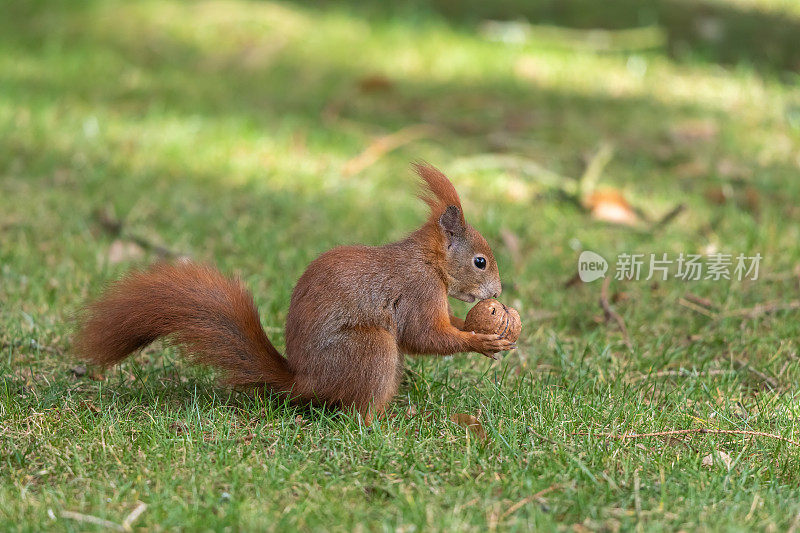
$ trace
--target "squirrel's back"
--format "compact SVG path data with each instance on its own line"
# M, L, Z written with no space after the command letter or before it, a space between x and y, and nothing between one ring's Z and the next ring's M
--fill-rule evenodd
M393 274L385 258L386 253L383 247L355 246L342 246L324 252L310 264L299 279L292 294L286 324L286 351L290 366L294 366L298 358L311 349L315 351L323 347L328 340L343 328L362 326L374 326L391 330L394 318L391 312L391 303L403 290L397 286L398 276Z

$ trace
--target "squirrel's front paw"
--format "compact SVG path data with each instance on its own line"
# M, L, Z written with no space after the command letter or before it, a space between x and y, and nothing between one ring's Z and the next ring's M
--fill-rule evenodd
M493 359L497 358L493 355L498 352L512 350L516 348L516 343L496 334L482 334L472 332L473 340L473 351L481 354Z

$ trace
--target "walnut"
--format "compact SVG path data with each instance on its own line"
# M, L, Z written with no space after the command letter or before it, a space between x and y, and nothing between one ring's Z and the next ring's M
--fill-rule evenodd
M507 306L494 299L486 299L479 302L472 307L468 313L465 320L465 330L480 333L494 333L510 340L513 342L517 340L521 331L521 319L519 313L513 308Z

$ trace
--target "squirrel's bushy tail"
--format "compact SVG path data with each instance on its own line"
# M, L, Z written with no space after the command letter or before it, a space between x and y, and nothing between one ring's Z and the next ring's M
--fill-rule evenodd
M238 280L227 278L214 268L183 261L173 264L159 263L146 270L132 272L110 286L100 298L86 307L80 319L80 325L74 341L77 354L83 359L106 366L118 363L130 354L161 337L169 336L172 343L195 362L209 365L223 370L226 383L237 386L268 386L277 392L291 391L294 381L285 359L273 346L263 329L252 297Z

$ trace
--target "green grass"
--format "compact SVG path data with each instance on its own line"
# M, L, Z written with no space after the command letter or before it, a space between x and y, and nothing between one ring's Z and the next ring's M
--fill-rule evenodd
M706 428L768 432L799 440L798 313L788 310L742 318L729 312L765 303L797 301L800 228L800 95L795 38L800 15L794 3L777 0L700 2L697 13L676 1L645 2L641 11L630 12L630 1L531 3L532 37L520 45L491 41L480 32L480 19L508 13L456 10L453 2L411 3L390 9L379 3L250 2L33 2L10 0L0 18L0 504L0 531L85 530L95 526L61 516L69 510L120 523L140 500L149 506L133 527L149 530L463 530L510 529L785 530L798 523L800 450L775 439L714 435L618 442L596 434ZM367 428L339 412L296 409L218 388L210 371L190 367L156 344L99 378L93 368L83 377L71 373L70 316L110 279L157 259L150 251L118 256L94 213L104 209L125 220L125 231L240 275L253 292L271 338L280 348L291 288L314 256L340 243L387 243L414 229L426 215L415 194L409 161L426 159L448 172L462 195L466 216L492 243L504 282L503 300L521 310L524 326L518 349L495 363L475 354L411 360L390 418ZM614 324L602 321L599 283L566 287L583 248L614 258L620 252L762 254L761 278L751 282L612 282L613 304L630 331L632 351ZM495 156L512 156L557 173L567 189L604 142L615 147L599 185L618 190L654 220L682 202L687 209L658 232L610 225L594 219L544 181ZM642 50L598 51L579 27L662 27L664 44ZM434 132L390 152L359 173L345 176L344 168L376 138L415 124L431 124ZM712 17L725 29L721 43L681 32L689 15ZM452 413L477 414L489 438L483 441L450 420ZM690 292L713 302L716 318L686 308L679 300ZM379 74L392 81L387 91L362 91L362 79ZM702 466L702 459L718 450L730 454L733 466ZM764 45L744 50L748 37ZM678 376L649 375L684 369Z

